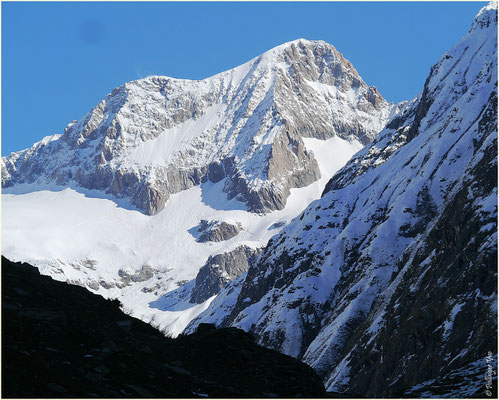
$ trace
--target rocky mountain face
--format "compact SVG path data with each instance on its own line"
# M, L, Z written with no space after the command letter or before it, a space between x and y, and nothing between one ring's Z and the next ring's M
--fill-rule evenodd
M200 224L195 233L197 234L196 240L201 243L208 242L219 242L228 240L236 236L241 230L240 224L230 224L224 221L211 221L201 220Z
M218 294L223 287L248 270L250 265L254 262L259 252L249 247L242 245L231 251L209 257L205 265L199 271L195 280L195 285L191 294L191 302L200 304L207 300L211 297Z
M486 357L497 355L497 3L489 3L476 17L468 33L433 66L420 96L405 107L374 140L346 164L328 183L323 195L272 239L249 271L223 289L207 310L188 326L188 332L201 322L241 328L254 334L260 344L299 358L313 367L323 378L328 390L378 397L431 393L431 382L440 382L438 396L456 396L456 389L441 383L468 377L457 396L485 396Z
M284 208L291 188L305 187L321 177L317 162L304 146L303 137L325 139L336 136L365 144L371 141L398 107L388 104L374 87L367 86L352 65L333 46L321 41L309 41L301 39L277 47L241 66L201 81L194 81L155 76L127 83L115 89L79 121L70 122L63 134L46 137L31 148L2 158L1 167L3 188L28 183L40 187L57 185L96 190L126 201L144 213L151 215L163 209L171 195L206 181L217 182L224 180L224 190L229 199L236 197L247 204L248 211L265 212Z
M153 397L158 398L184 397L191 398L214 397L324 397L325 391L320 378L310 367L292 358L256 345L249 334L235 328L217 329L209 325L200 326L196 334L169 339L147 324L123 314L116 302L110 302L79 287L55 281L39 274L37 269L27 264L13 263L2 257L2 398L42 397L49 398L88 397L123 398Z

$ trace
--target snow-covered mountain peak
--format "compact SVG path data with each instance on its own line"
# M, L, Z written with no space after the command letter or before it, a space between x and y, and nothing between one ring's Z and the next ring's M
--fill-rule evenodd
M470 31L471 32L477 29L485 29L490 27L494 30L497 25L498 11L498 5L497 1L491 1L485 6L481 9L474 19Z
M336 136L353 143L368 144L398 109L395 105L387 103L375 88L367 86L352 66L333 46L321 41L299 39L274 48L240 66L202 80L192 80L153 76L126 83L115 89L79 121L69 124L59 139L3 158L2 181L4 186L14 186L18 183L53 184L99 190L119 198L125 198L146 214L154 214L163 208L170 195L208 180L214 182L224 180L224 191L229 199L236 197L247 204L249 210L259 212L281 209L285 206L291 188L306 186L321 177L316 160L305 148L302 138L327 139Z
M301 38L284 43L273 48L265 52L261 55L248 62L253 63L256 61L263 61L263 64L269 64L271 68L276 66L277 63L283 62L289 66L294 62L299 61L302 56L306 54L307 51L327 53L335 53L339 54L334 46L322 40L309 40ZM302 53L295 52L294 49L299 49ZM331 63L332 59L328 61Z

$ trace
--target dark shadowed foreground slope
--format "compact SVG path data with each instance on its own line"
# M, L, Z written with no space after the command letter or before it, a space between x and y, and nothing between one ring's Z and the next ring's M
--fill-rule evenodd
M39 274L38 270L27 264L13 263L2 257L2 397L207 397L276 397L319 397L324 395L324 388L320 379L310 367L292 358L256 345L250 335L234 328L216 329L209 325L202 325L197 333L171 340L149 325L121 313L117 302L110 302L79 287L55 281Z

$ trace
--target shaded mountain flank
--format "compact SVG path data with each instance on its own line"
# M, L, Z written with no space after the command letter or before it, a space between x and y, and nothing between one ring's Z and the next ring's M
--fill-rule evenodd
M327 389L347 393L358 393L370 397L394 397L426 393L424 397L487 397L485 379L489 366L497 373L497 3L489 3L476 17L468 33L433 66L420 96L405 107L371 143L353 157L328 183L322 196L274 237L246 273L224 288L206 311L187 327L187 333L201 322L238 327L252 333L261 344L301 359L314 368L324 380Z

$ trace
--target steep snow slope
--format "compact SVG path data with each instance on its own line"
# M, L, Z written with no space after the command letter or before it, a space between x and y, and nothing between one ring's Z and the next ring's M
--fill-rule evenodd
M127 83L116 89L80 120L70 123L63 134L45 138L31 148L2 158L2 186L7 187L25 183L42 185L51 184L96 190L126 200L141 211L151 215L161 211L171 195L207 181L216 183L223 179L225 195L245 202L250 211L265 212L284 208L291 188L306 187L321 176L316 160L305 149L302 138L326 139L336 137L365 144L372 140L398 108L386 102L374 87L368 87L350 63L332 46L324 42L300 39L277 47L239 67L200 81L194 81L155 76Z
M254 248L261 247L288 222L297 215L312 201L320 197L328 178L363 146L357 141L349 142L338 137L325 140L306 138L305 143L319 163L322 178L305 188L293 189L284 209L261 215L246 211L244 204L234 200L226 200L223 194L223 181L216 183L208 182L173 195L163 210L152 216L117 206L113 200L99 198L102 193L59 187L35 190L32 185L18 185L2 195L2 254L11 260L31 262L44 273L56 279L81 285L106 297L119 298L128 313L149 322L172 335L180 334L190 320L206 308L210 301L200 305L189 302L193 283L183 284L194 279L198 271L210 256L244 245ZM243 229L237 236L227 241L202 243L196 241L194 231L202 219L240 223ZM166 299L161 296L173 291Z
M497 354L497 5L492 2L477 15L468 34L433 67L420 97L411 103L367 146L330 180L320 200L314 202L271 241L249 271L224 289L207 310L187 328L188 332L201 321L240 327L255 334L260 343L304 360L322 375L329 390L352 392L368 396L392 396L419 383L442 376L483 358L490 351Z

